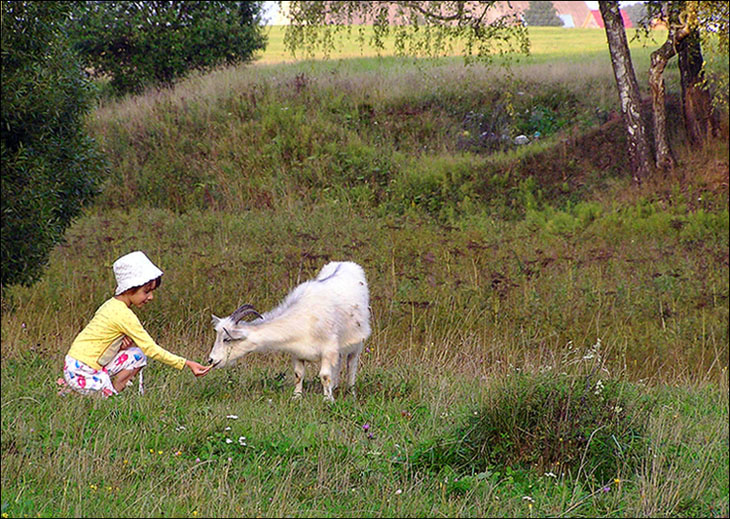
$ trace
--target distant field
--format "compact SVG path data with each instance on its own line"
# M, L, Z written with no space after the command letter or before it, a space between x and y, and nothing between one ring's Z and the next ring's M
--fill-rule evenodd
M526 63L535 63L560 57L565 58L601 53L607 53L607 45L604 29L571 29L540 27L530 29L529 34L531 42L531 56L525 59ZM286 26L271 26L267 27L269 44L257 62L266 64L296 61L304 57L299 55L294 58L284 45L284 37ZM361 49L355 38L347 38L343 36L338 43L338 48L331 54L330 59L342 59L358 57L371 57L379 55L374 47L367 45ZM630 49L638 51L644 48L644 42L634 39L635 31L630 29L627 34L630 40ZM650 42L649 47L656 47L657 43L663 42L666 37L666 31L657 31L653 37L654 43ZM395 54L392 40L387 43L382 55L391 56ZM372 32L372 28L366 28L366 35Z

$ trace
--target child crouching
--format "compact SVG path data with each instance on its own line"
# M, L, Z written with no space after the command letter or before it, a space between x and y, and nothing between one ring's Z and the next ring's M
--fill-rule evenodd
M187 365L196 377L204 376L211 368L171 353L156 344L131 309L133 305L140 308L153 299L153 291L159 287L163 272L152 263L142 251L134 251L114 261L113 269L117 283L115 295L100 306L92 319L74 340L65 358L64 379L70 388L81 394L96 394L105 397L121 393L147 363L148 359L155 359L181 370Z

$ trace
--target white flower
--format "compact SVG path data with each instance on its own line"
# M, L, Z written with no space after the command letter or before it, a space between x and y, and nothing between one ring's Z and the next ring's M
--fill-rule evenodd
M226 426L224 430L226 431L230 431L232 428L230 426Z
M532 497L528 496L524 496L523 495L522 500L527 501L531 502L529 503L534 503L534 499Z
M395 492L396 495L400 495L402 493L402 489L397 489Z
M238 416L233 414L229 414L231 415L227 415L226 418L231 419L238 419Z
M557 478L556 474L555 474L552 472L546 472L544 475L548 477Z
M225 442L228 444L232 443L233 441L232 439L228 438L227 439L226 437Z

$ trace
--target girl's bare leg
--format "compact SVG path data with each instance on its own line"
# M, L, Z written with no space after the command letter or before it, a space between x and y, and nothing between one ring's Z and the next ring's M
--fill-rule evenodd
M134 368L120 371L116 377L113 382L113 386L115 390L119 393L125 389L127 382L133 379L137 374L141 368Z

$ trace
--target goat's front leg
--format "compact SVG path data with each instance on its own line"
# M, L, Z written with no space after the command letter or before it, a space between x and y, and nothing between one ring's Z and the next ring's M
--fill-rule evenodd
M293 358L293 367L295 378L295 388L293 398L301 398L302 395L303 381L305 373L305 364L303 360L295 358Z
M336 351L322 353L321 366L319 374L324 393L325 400L333 403L334 399L332 393L333 387L336 382L340 367L340 354Z

